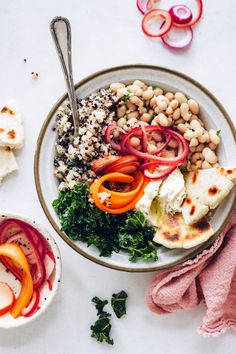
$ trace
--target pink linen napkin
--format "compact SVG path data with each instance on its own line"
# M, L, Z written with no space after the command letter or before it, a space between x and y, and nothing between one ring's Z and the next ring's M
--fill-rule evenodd
M206 313L198 332L206 336L215 335L225 332L228 328L232 328L236 330L236 209L229 223L224 231L210 248L204 251L193 259L172 268L157 275L147 291L147 303L150 309L158 314L168 314L182 310L186 310L194 308L203 300L206 305Z

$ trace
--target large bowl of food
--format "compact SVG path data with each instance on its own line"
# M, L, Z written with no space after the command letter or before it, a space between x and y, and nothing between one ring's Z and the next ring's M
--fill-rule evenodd
M150 271L166 268L189 259L210 245L224 228L235 206L235 192L234 187L236 180L235 157L235 129L226 111L214 96L199 83L183 74L164 68L145 65L129 65L104 70L84 79L76 85L80 126L78 135L74 135L72 115L66 94L55 104L45 121L39 135L35 157L35 182L40 201L47 217L59 235L77 252L95 262L114 269L130 271Z

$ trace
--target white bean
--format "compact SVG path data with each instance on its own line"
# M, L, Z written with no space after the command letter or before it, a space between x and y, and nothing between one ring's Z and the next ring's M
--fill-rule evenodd
M209 141L209 135L207 131L203 131L205 132L200 136L198 138L199 142L202 143L208 143Z
M137 85L133 85L135 84L131 85L128 87L131 92L135 94L136 94L136 92L140 90L140 87Z
M151 117L152 119L154 112L151 108L150 110L149 108L148 113ZM158 113L159 113L159 112L158 111Z
M187 128L185 124L180 123L180 124L177 125L177 128L182 134L185 133L188 128Z
M204 131L205 130L201 127L197 128L195 131L195 135L197 138L201 136L202 136L202 135Z
M195 147L200 143L198 141L195 137L191 139L189 146L191 147Z
M131 103L132 103L140 107L141 106L143 106L143 102L139 97L135 96L131 96L129 99Z
M205 147L204 144L199 144L196 148L197 153L198 152L202 152L202 151L204 148Z
M126 87L123 87L117 90L117 95L120 99L124 94L128 94L128 92Z
M138 120L134 117L131 117L127 122L127 126L135 127L133 126L137 125Z
M184 134L184 138L189 141L194 138L195 138L195 132L191 130L187 130Z
M202 161L200 160L198 160L195 165L200 169L202 166Z
M211 143L208 145L211 150L216 150L217 146L216 144L212 143Z
M132 103L128 100L126 103L127 108L131 111L129 112L132 112L136 110L136 105Z
M128 115L128 118L138 118L139 116L139 112L138 111L135 111L128 113L127 117Z
M161 134L157 133L153 133L152 136L153 139L157 142L161 142L163 139Z
M144 100L150 100L154 95L154 94L153 90L147 90L143 92L142 96Z
M150 101L150 105L153 109L154 108L157 106L157 102L156 97L155 95Z
M165 114L161 113L159 113L158 117L158 121L161 126L167 127L169 124L167 117L166 118Z
M189 99L188 102L189 108L192 113L196 115L197 114L199 113L199 107L198 103L194 100L193 99Z
M154 112L157 114L161 113L161 111L158 106L154 108Z
M176 121L174 122L176 125L180 124L184 124L185 122L183 118L179 118L181 119L174 120ZM186 125L186 124L185 123L185 125Z
M168 106L169 102L169 99L163 95L158 95L157 98L157 102L160 101L165 101L167 104Z
M205 159L202 164L202 169L207 169L212 167Z
M187 103L187 99L185 95L184 94L180 92L176 92L175 95L175 99L177 99L179 103L179 104L186 103Z
M201 126L199 122L197 121L199 120L194 119L192 121L191 119L190 125L191 129L195 130L199 128L201 128Z
M201 159L202 158L202 154L198 152L194 153L191 157L191 163L193 163L193 164L197 162L197 160Z
M175 139L171 139L169 143L168 144L169 147L173 148L177 148L178 146L178 144L176 140Z
M116 129L114 129L112 133L114 138L118 138L120 134L120 132Z
M126 86L122 83L112 83L110 86L111 91L113 92L117 92L118 89L123 88Z
M156 146L152 144L148 144L147 147L147 151L148 153L152 153L156 151L157 149L157 147Z
M172 101L171 99L170 105L173 109L174 110L178 107L179 103L177 99L173 99Z
M209 132L210 141L214 144L217 145L220 143L220 139L218 135L217 135L215 130L214 129L210 129Z
M179 119L181 114L180 109L181 108L178 108L174 110L173 115L173 119L175 120Z
M216 155L210 148L206 147L207 148L204 148L202 152L203 156L208 163L213 164L217 163L218 160Z
M131 137L130 142L131 146L136 147L140 145L140 139L136 137Z
M148 113L147 112L147 108L143 107L144 106L139 106L138 110L140 114Z

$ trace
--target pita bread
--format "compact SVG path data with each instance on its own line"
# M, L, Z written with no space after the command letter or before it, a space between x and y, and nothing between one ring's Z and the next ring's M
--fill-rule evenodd
M3 179L6 176L12 172L19 169L14 155L11 149L7 147L5 148L0 148L0 184Z
M7 147L19 149L23 146L24 136L24 129L22 123L22 119L20 114L14 110L12 106L8 105L3 107L0 110L0 146L3 147Z
M226 197L233 188L236 181L236 169L230 169L221 167L219 168L213 168L201 170L196 170L192 172L185 174L186 197L181 207L181 210L183 214L184 220L186 224L193 224L197 222L204 216L208 213L210 209L215 209Z
M164 246L168 248L182 248L186 249L194 247L208 240L212 236L214 232L211 226L208 221L204 218L192 225L186 225L181 212L173 215L169 215L165 214L159 222L159 226L154 237L153 241Z

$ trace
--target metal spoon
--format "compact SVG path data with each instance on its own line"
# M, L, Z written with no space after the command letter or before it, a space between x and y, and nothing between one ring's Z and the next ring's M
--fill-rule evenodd
M54 17L50 24L50 29L52 37L56 46L56 48L62 68L66 83L71 107L74 127L74 136L78 135L79 125L79 116L78 112L75 92L73 78L72 70L71 53L71 30L70 23L68 19L63 17Z

